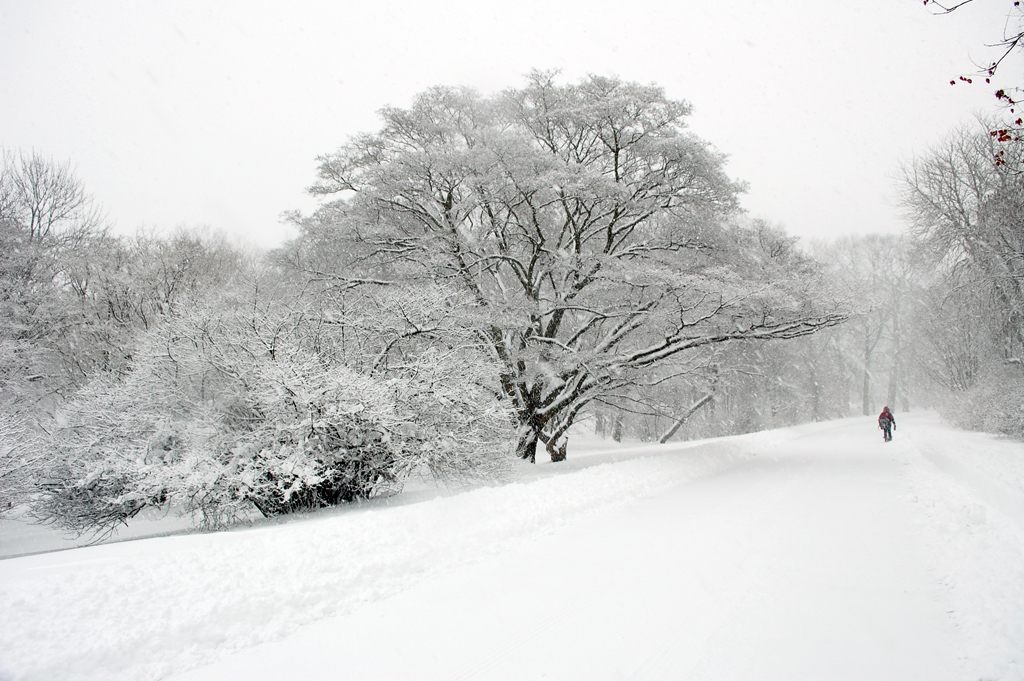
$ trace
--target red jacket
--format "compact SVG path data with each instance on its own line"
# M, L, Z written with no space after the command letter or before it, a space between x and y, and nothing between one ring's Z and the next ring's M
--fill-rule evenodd
M895 420L893 414L890 412L888 407L885 407L881 413L878 418L879 422L879 426L881 427L883 419L887 419L891 424L895 425Z

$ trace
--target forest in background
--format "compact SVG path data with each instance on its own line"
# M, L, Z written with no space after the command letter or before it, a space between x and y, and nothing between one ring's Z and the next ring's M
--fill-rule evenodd
M572 425L587 422L601 435L652 442L724 435L892 409L937 408L958 425L1024 438L1024 149L1014 124L993 118L963 126L905 165L899 189L908 227L904 235L853 237L802 247L781 228L746 216L738 206L743 186L726 175L724 157L685 126L689 104L667 99L660 88L594 76L569 85L536 71L523 88L488 97L461 88L432 88L406 109L384 109L382 128L322 157L313 192L324 200L314 215L290 214L300 236L269 253L253 252L210 230L115 236L70 166L31 152L5 151L0 179L0 511L28 503L36 517L77 533L108 532L146 507L174 506L208 527L395 493L411 475L430 475L447 482L502 478L516 456L533 461L539 448L562 460Z

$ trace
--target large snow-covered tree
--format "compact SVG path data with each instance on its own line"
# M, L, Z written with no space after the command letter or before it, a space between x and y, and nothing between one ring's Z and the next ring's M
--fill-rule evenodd
M910 232L928 258L929 303L920 320L928 350L928 372L938 384L950 390L948 412L961 424L1024 437L1024 290L1024 176L1020 169L1024 159L1024 140L1000 137L998 121L981 119L976 125L958 128L934 148L905 166L902 201L910 223Z
M751 234L726 222L737 210L737 195L743 188L724 173L724 156L684 128L689 104L667 98L662 89L593 75L576 84L558 85L553 74L534 72L524 88L485 98L468 89L433 88L420 95L409 109L385 108L380 132L356 137L335 153L322 157L314 194L337 198L301 223L304 235L295 251L310 275L338 286L450 286L465 292L475 304L477 338L500 368L502 389L514 407L519 428L518 455L532 461L541 442L556 461L565 458L565 433L577 415L594 398L628 389L642 373L684 352L717 343L799 337L842 321L843 313L817 305L808 283L815 274L807 261L774 262L751 246Z
M904 169L902 201L911 225L911 234L930 250L933 262L954 278L969 274L974 280L986 282L990 295L988 308L999 324L1003 357L1021 364L1024 353L1024 176L1018 168L1024 160L1024 141L997 141L988 130L997 123L983 120L979 125L957 129L930 152L916 159ZM1001 151L1006 161L999 162Z

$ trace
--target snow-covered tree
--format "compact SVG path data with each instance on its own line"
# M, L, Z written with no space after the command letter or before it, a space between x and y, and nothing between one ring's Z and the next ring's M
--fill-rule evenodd
M41 430L22 415L0 410L0 519L12 508L30 501L39 469L44 466L49 454L42 445Z
M930 248L934 263L943 265L953 276L968 270L987 281L991 294L991 311L1001 319L1005 358L1020 361L1024 348L1024 176L1017 168L1024 156L1024 142L997 142L988 131L993 122L981 121L977 126L958 129L929 153L915 160L905 168L902 199L914 236ZM1010 153L1015 163L996 163L996 155L999 151Z
M829 261L836 281L857 312L847 327L845 336L848 357L855 358L851 367L855 367L859 374L861 411L865 415L875 412L874 386L882 361L878 361L879 347L885 337L890 318L890 309L885 303L885 292L881 282L887 268L891 262L894 239L876 235L869 235L865 237L841 239L819 252L818 256Z
M986 357L993 355L995 350L992 343L995 333L983 311L988 302L985 286L963 275L955 281L940 271L928 278L922 294L922 303L913 321L919 338L917 358L929 381L944 391L957 394L974 388L982 376L982 365Z
M101 221L97 209L68 163L60 164L37 153L27 155L4 151L0 168L0 332L0 408L29 410L47 396L63 393L74 387L74 377L67 371L68 337L84 320L68 289L68 267L82 255L86 243L101 232Z
M593 76L577 84L557 85L552 74L534 72L527 87L487 99L467 89L435 88L420 95L410 109L386 108L381 132L361 136L322 160L314 194L340 197L303 222L302 260L312 278L343 287L449 286L469 296L476 308L478 341L500 368L502 390L514 407L518 424L518 455L533 461L539 441L556 461L565 458L565 433L578 414L595 398L627 392L650 369L683 353L719 343L800 337L840 322L844 314L818 305L809 282L815 276L809 263L770 257L752 247L757 235L726 224L742 187L725 176L723 156L683 127L690 105L666 98L661 88Z
M1019 171L1024 158L1024 143L1019 139L1002 139L991 131L997 122L982 120L973 126L957 129L946 140L905 167L902 196L912 236L921 247L929 270L928 304L920 318L930 375L951 393L947 412L963 424L1024 436L1024 254L1024 175Z
M922 271L909 238L895 235L870 235L842 238L831 244L819 245L815 256L829 264L834 284L856 312L851 320L834 339L843 347L848 370L856 372L862 414L874 414L885 403L895 409L898 403L909 409L909 384L915 363L915 354L910 351L914 330L910 327L919 299Z

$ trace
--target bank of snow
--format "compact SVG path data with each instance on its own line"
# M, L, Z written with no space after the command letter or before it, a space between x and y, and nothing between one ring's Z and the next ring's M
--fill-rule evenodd
M418 503L342 510L309 516L298 522L217 533L161 537L16 558L0 562L0 648L0 673L15 678L157 678L215 659L219 655L282 637L311 622L351 611L363 604L389 596L458 565L464 565L600 511L647 496L686 479L714 472L752 454L737 441L666 449L678 454L645 457L554 476L528 471L532 481L483 488Z

